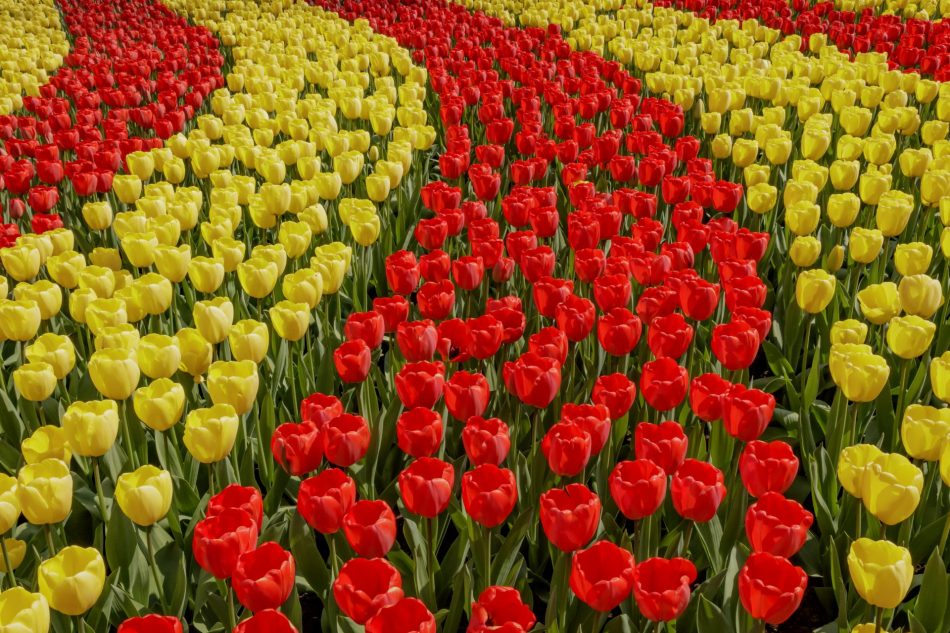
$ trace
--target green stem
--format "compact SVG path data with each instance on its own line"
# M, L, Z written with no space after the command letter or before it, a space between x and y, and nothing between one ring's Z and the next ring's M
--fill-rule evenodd
M215 471L215 463L208 463L209 483L209 491L213 496L216 492Z
M603 626L607 613L602 611L597 611L595 618L592 624L591 633L599 633Z
M107 510L105 497L101 478L100 467L100 457L93 457L93 469L100 515L103 522L103 553L105 553L105 549L106 527L110 518Z
M901 360L901 368L897 408L894 420L894 428L892 429L891 444L891 452L896 449L899 434L898 430L903 418L905 403L905 393L910 361L906 360Z
M56 547L53 540L52 529L51 524L46 523L48 524L44 524L44 530L46 539L50 554L49 556L52 557L56 554Z
M132 444L131 436L128 418L128 407L125 400L119 403L122 426L122 432L124 447L133 471L139 467L136 451Z
M948 538L950 535L950 513L949 511L945 520L942 532L938 549L938 553L942 554L945 548Z
M232 589L227 583L228 582L221 580L220 583L227 596L228 631L233 631L237 624L236 612L234 598L234 593Z
M433 612L437 610L437 600L435 582L435 566L437 554L434 533L434 528L435 518L427 519L423 519L427 548L427 559L428 587L426 593L430 598L431 603L430 607Z
M6 544L6 540L0 537L0 551L2 551L2 558L6 572L5 574L9 579L12 588L18 587L14 571L12 568Z
M485 576L483 589L490 587L493 584L491 566L491 547L492 533L491 528L484 527L483 532L483 537L485 538L484 559Z
M874 629L875 633L881 633L882 629L883 613L883 607L875 607L875 622Z

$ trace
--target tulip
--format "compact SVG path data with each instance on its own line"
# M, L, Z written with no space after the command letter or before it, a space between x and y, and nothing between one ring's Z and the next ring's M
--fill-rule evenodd
M254 613L267 609L277 609L285 602L294 588L295 578L295 562L291 553L274 542L267 542L254 549L243 554L238 558L231 580L234 590L239 602Z
M886 340L891 351L901 358L908 360L919 357L927 351L933 339L936 329L936 324L916 316L911 315L903 317L895 317L890 320L886 333Z
M358 624L363 624L382 609L397 603L403 598L402 579L397 569L384 558L355 558L344 563L333 583L333 596L341 611L348 617Z
M354 481L341 470L334 468L329 468L322 471L317 475L304 480L300 485L297 510L310 526L324 534L332 534L341 529L343 518L356 500L356 486Z
M214 404L226 404L231 406L239 416L248 413L252 408L258 392L259 378L257 365L251 360L244 361L217 361L210 366L206 384L211 399Z
M14 587L0 593L0 623L11 632L36 633L43 633L48 631L50 627L50 618L49 603L43 593L32 593L22 587Z
M500 629L509 630L513 633L527 632L533 629L537 619L529 606L524 603L518 590L512 587L490 586L480 593L476 602L472 603L472 612L466 633L487 633L494 629Z
M0 298L0 333L5 339L22 342L27 341L35 337L41 322L41 311L38 303L32 299L18 300L13 301Z
M636 385L623 374L618 373L599 376L595 381L592 392L591 399L594 404L601 404L607 407L611 420L617 420L626 415L632 405L636 395Z
M782 624L798 609L808 584L808 577L804 571L784 558L767 553L754 553L748 558L739 575L739 595L741 604L751 616L774 626Z
M869 512L888 525L894 525L901 522L913 514L919 503L923 487L923 473L904 456L894 453L881 455L867 464L861 479L860 495Z
M329 462L340 467L348 467L362 459L368 449L371 432L365 419L360 416L352 414L342 414L327 422L322 430L324 454Z
M362 339L344 342L333 352L334 364L341 380L346 383L362 382L368 376L372 360L370 349Z
M679 515L696 522L707 522L713 518L726 494L723 473L711 464L687 458L672 477L670 489L674 507Z
M34 402L41 402L51 397L56 388L57 380L53 366L45 362L28 362L13 370L12 375L16 390L23 399Z
M599 497L583 484L569 484L563 488L553 488L543 493L540 499L540 515L542 527L548 540L563 552L572 552L581 548L593 538L600 520L601 504Z
M910 243L898 244L894 252L894 264L900 274L904 276L918 275L928 272L932 258L933 252L932 246L919 242Z
M666 473L660 466L647 459L637 459L633 461L622 461L617 464L609 477L609 486L612 497L624 516L632 520L638 520L653 514L661 505L666 493Z
M252 550L257 542L259 528L253 517L247 512L240 509L228 508L198 521L193 532L192 547L196 562L206 571L218 579L230 578L234 573L241 555Z
M62 291L60 287L47 280L40 280L33 283L18 283L14 289L14 299L18 301L29 300L35 301L39 307L41 319L45 321L58 314L62 306Z
M940 357L932 358L929 371L930 382L934 395L942 401L950 403L950 352L944 352Z
M153 379L170 378L177 371L181 361L181 352L176 339L172 337L154 333L150 333L141 338L136 349L136 359L140 369L146 376Z
M898 286L899 302L901 306L906 313L928 319L934 315L943 303L944 299L940 282L924 274L915 274L901 278Z
M462 501L466 511L474 521L488 528L496 527L504 522L513 510L518 498L517 485L514 474L511 470L500 468L493 464L487 463L465 473L462 478Z
M757 552L765 552L778 556L789 558L799 551L805 542L809 528L813 521L813 515L796 502L785 498L779 492L767 492L751 505L746 513L745 522L746 532L753 550Z
M308 305L303 303L296 303L285 300L277 303L269 311L272 325L280 338L293 342L298 341L306 335L310 322L310 314Z
M417 407L406 411L399 416L396 426L397 444L402 451L416 458L431 456L436 452L441 444L443 435L443 428L442 417L431 409L423 407Z
M831 345L846 344L864 344L868 333L868 329L867 325L854 319L846 319L832 324L830 335Z
M228 334L229 347L235 360L239 361L250 360L257 364L261 363L266 355L269 345L269 330L265 324L251 319L247 319L238 322L232 326Z
M193 316L196 327L201 334L209 343L217 344L225 340L232 326L234 314L233 304L225 297L217 297L210 300L197 302L193 308Z
M186 421L184 440L185 445L192 457L201 463L210 464L217 462L227 457L233 446L240 422L238 414L230 404L217 404L209 408L195 409L189 412Z
M362 500L353 504L343 517L342 526L347 541L351 547L358 555L369 558L382 557L391 549L396 537L396 518L390 507L384 500Z
M70 448L75 454L87 457L101 457L112 447L117 436L119 425L118 406L111 400L87 402L75 402L69 405L62 417L61 424Z
M18 480L8 475L0 474L0 535L4 534L15 526L21 512L18 491Z
M365 633L435 633L437 629L435 618L422 601L415 598L403 598L389 606L384 607L366 621L365 626Z
M571 477L577 476L588 464L592 451L592 442L590 434L578 425L572 422L562 421L550 427L541 442L541 450L547 460L549 468L557 475Z
M182 623L177 617L171 616L164 616L156 614L148 614L150 615L129 618L119 625L116 633L182 633Z
M608 612L612 610L626 599L632 591L634 582L634 558L632 553L607 541L600 540L590 547L573 554L569 582L571 589L580 600L597 611Z
M211 294L217 291L223 282L225 271L223 261L216 258L200 257L193 257L188 264L188 277L195 289L205 294Z
M149 527L164 517L170 509L173 494L171 477L168 472L151 465L145 465L132 472L127 472L120 475L116 482L115 499L123 513L136 524L145 527Z
M67 615L76 616L85 613L98 601L104 587L106 572L104 560L97 549L75 546L67 546L52 557L42 562L37 571L39 591L53 609Z
M160 432L168 429L177 424L184 412L185 398L184 388L179 384L167 378L160 378L147 385L136 390L133 396L133 408L138 418L148 427Z
M886 359L866 351L855 352L835 349L842 346L833 346L829 363L833 379L848 399L853 402L870 402L877 398L887 381L890 373L890 369Z
M640 389L647 403L656 410L663 411L668 411L674 408L682 401L686 394L688 383L688 373L685 367L680 366L672 358L661 358L644 364L640 379Z
M473 416L467 420L461 434L466 454L473 465L489 464L500 465L506 458L510 449L510 441L508 427L504 422L497 418L490 418L486 419L479 416Z
M914 568L909 551L886 540L875 541L867 538L860 538L852 543L847 559L849 571L856 590L865 601L876 607L886 609L896 608L903 600L909 590L914 574Z
M834 297L836 282L835 278L824 270L816 269L801 272L796 282L796 300L800 308L807 313L815 314L823 311Z
M876 229L866 229L862 227L856 227L851 230L849 241L849 252L851 257L856 261L863 264L868 264L874 261L880 253L883 245L884 236L880 230Z
M240 622L234 629L232 633L298 633L297 629L291 622L289 618L280 611L271 609L267 609L259 612Z
M638 460L648 460L661 467L668 475L672 475L682 464L685 457L688 445L688 440L678 422L667 421L656 424L642 422L636 425L634 433L634 439L635 453Z
M690 597L690 585L696 580L697 572L693 563L683 558L664 559L660 558L652 558L641 562L634 568L633 583L633 594L640 612L649 620L656 622L672 621L680 617L687 607Z
M287 472L295 476L299 476L317 469L323 458L323 451L320 430L315 424L305 422L300 424L286 423L279 425L275 430L271 438L271 451L275 459Z
M94 352L88 363L89 372L96 389L105 397L114 400L124 400L130 397L137 386L140 376L140 371L135 355L135 351L127 349L108 349Z
M911 458L934 462L940 459L944 441L950 431L950 408L943 408L939 409L925 405L911 404L905 409L901 427L901 436L905 450Z

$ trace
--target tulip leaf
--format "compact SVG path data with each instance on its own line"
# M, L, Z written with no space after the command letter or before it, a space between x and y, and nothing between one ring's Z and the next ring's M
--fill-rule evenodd
M157 551L154 560L148 563L157 565L163 582L158 590L164 593L163 603L169 607L171 614L183 616L187 605L187 593L188 583L185 565L185 559L181 550L173 540Z
M842 573L841 558L836 543L834 539L828 539L829 557L830 557L831 583L835 598L835 601L838 607L838 612L836 620L839 628L847 630L848 626L847 599L847 587Z
M946 521L950 520L947 513L940 515L937 519L925 525L911 538L909 547L913 560L922 560L937 547L939 541Z
M928 633L944 633L945 629L942 625L945 615L945 605L948 589L948 578L944 563L938 550L934 549L926 565L913 614Z
M522 543L530 526L533 522L534 509L529 507L523 510L509 531L497 553L492 555L492 578L498 578L507 577L517 557Z
M696 630L701 632L710 631L728 632L734 630L720 608L713 603L704 596L700 596L698 600L698 604L696 612Z
M331 582L330 573L324 561L317 548L314 535L309 526L300 514L295 512L290 521L290 548L295 558L298 572L305 579L312 589L326 604L328 591Z
M120 511L118 507L114 506L107 526L106 537L106 558L111 569L122 569L128 566L132 561L138 545L135 528L127 517Z
M910 631L912 633L933 633L929 630L911 613L907 613Z

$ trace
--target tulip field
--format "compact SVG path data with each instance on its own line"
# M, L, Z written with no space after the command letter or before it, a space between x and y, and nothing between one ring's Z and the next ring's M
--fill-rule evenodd
M152 0L0 0L0 633L662 633L950 633L950 0Z

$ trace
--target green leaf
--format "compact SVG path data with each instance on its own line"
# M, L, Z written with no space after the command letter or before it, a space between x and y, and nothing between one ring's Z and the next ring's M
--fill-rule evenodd
M623 614L609 621L604 628L602 633L634 633L635 629L634 625L629 616Z
M312 590L326 603L331 580L329 571L324 560L318 551L313 533L308 525L299 513L295 512L290 522L290 548L295 558L298 572L307 582Z
M944 618L945 604L948 588L948 578L944 563L938 550L934 549L927 563L914 609L914 615L929 633L941 633L945 630L942 624Z
M498 578L507 577L518 555L522 543L530 526L533 522L534 509L529 507L524 510L512 526L501 547L492 557L492 578Z
M117 507L113 507L106 531L106 556L111 569L122 569L128 566L132 561L138 545L135 528L129 520Z
M704 596L700 596L696 613L696 629L701 632L709 631L726 632L732 631L732 628L720 608L711 602Z

